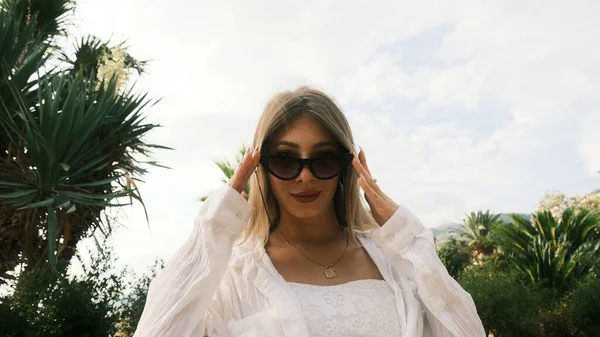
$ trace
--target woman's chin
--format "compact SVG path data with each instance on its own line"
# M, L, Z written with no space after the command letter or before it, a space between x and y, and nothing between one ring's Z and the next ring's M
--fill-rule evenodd
M306 204L292 203L288 209L290 214L298 219L311 218L315 217L322 213L323 211L322 207L319 207L319 205L311 204Z

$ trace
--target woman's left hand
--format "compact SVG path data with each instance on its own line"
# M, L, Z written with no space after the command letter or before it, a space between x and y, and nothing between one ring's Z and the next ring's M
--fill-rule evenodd
M365 197L370 208L375 221L381 226L395 213L399 206L383 192L372 177L366 161L365 154L361 147L361 150L357 157L354 150L354 157L352 161L352 164L359 176L358 182L365 193Z

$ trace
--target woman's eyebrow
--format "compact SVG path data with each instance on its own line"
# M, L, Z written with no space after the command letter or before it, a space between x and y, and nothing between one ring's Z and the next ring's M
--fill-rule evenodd
M321 141L323 142L319 142L313 145L313 149L328 146L335 146L335 143L334 143L330 141ZM279 145L283 145L288 146L294 148L299 148L299 145L296 143L291 142L287 141L279 141L274 145L278 146Z

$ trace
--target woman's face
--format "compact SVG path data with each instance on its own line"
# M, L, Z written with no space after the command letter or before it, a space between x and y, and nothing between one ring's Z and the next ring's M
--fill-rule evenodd
M292 216L300 219L316 217L325 212L333 212L333 197L337 187L339 176L326 180L316 179L308 167L304 167L299 176L291 180L282 180L270 174L269 177L272 190L278 202L282 212L288 213ZM307 116L299 115L289 127L275 134L268 150L269 155L288 155L299 158L312 158L340 153L342 148L333 136L315 120Z

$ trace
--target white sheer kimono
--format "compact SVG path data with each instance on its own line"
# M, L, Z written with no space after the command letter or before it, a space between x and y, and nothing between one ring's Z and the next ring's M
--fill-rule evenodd
M251 206L240 194L227 185L214 192L202 206L190 237L151 284L145 307L136 332L135 337L165 336L182 337L285 336L310 337L299 301L290 285L277 272L261 244L249 240L240 246L235 244L250 216ZM379 269L384 279L392 290L400 324L399 336L425 336L482 337L486 335L472 298L447 272L437 255L432 235L411 212L402 206L381 228L365 231L356 231L358 238Z

